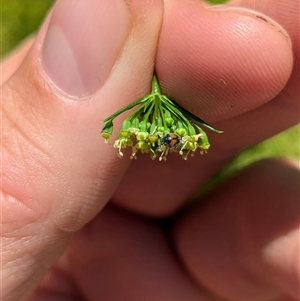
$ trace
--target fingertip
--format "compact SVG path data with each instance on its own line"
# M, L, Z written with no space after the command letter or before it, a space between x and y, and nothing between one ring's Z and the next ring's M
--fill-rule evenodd
M282 27L275 22L257 12L235 7L225 6L221 9L210 8L199 1L190 0L185 2L175 0L167 2L158 52L156 67L165 94L208 122L221 120L235 116L255 108L267 102L280 92L286 83L292 70L293 59L290 39Z

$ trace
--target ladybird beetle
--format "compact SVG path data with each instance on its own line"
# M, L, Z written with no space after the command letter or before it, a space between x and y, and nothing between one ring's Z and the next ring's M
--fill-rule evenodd
M161 138L161 144L166 146L170 148L175 148L179 146L181 142L181 140L180 136L174 133L169 133Z

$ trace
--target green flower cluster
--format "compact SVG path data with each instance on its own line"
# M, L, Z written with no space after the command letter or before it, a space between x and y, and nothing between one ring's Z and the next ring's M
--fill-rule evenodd
M148 153L153 160L158 156L160 161L166 160L168 153L173 151L178 152L185 161L190 153L192 156L198 148L201 154L205 153L209 149L210 145L206 134L199 125L200 124L215 132L219 133L223 132L212 127L204 121L186 110L165 96L161 94L160 87L156 76L154 75L152 81L152 89L151 93L139 99L127 106L119 110L105 120L101 134L107 143L113 132L113 121L117 116L134 107L139 106L123 122L119 135L119 139L114 142L114 147L118 149L119 157L123 157L122 149L128 147L132 148L131 158L137 159L137 152Z

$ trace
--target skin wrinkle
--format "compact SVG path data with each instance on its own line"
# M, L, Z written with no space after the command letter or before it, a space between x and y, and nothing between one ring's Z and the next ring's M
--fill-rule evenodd
M30 277L26 277L28 276L41 278L41 273L45 273L51 266L50 262L52 262L52 257L56 256L56 252L60 252L60 249L65 248L68 242L69 244L69 239L65 241L64 245L57 248L54 254L49 247L56 239L55 237L47 238L47 242L45 245L45 239L40 239L40 236L32 237L30 238L33 240L32 244L29 240L26 244L22 244L22 249L18 248L13 248L20 250L21 253L25 253L21 257L17 255L15 261L21 261L27 268L22 271L27 275L23 278L18 271L17 276L25 279L17 285L19 286L14 291L17 296L23 290L25 296L25 291L27 286L27 282L30 281ZM43 248L49 250L45 253L41 254L36 254L37 248L34 249L34 253L30 247L35 246L37 245L33 242L38 240L43 244ZM10 274L14 283L16 281L13 271L10 270ZM20 265L18 262L15 266L20 272ZM35 269L37 264L41 268ZM19 245L20 240L15 242ZM10 292L8 292L7 295L10 296ZM29 246L28 248L25 246ZM13 264L13 262L9 263Z
M4 192L2 194L3 198L2 199L4 203L2 209L10 212L14 212L14 214L9 214L2 217L2 235L8 232L10 236L14 237L14 233L19 231L26 231L26 229L34 229L33 226L38 222L45 218L45 214L42 214L41 210L45 210L45 205L34 202L31 202L31 200L24 202L21 197L11 196ZM23 216L23 220L15 220L15 215L20 212L22 212Z
M7 145L6 139L2 140L2 146L8 150L7 155L13 158L21 156L23 162L27 164L27 173L30 173L28 158L28 146L35 155L30 157L31 161L34 156L34 160L38 163L32 165L35 166L40 166L49 173L51 173L51 169L49 167L51 159L50 151L45 148L47 147L41 147L44 143L36 142L36 135L31 135L35 133L36 127L31 119L27 117L23 114L21 116L26 119L26 124L30 124L34 130L31 130L30 133L26 131L21 126L19 121L18 121L7 112L6 113L4 109L4 114L6 121L6 125L10 123L10 131L6 128L3 134L10 132L10 134L6 136L11 144L11 136L15 136L13 148ZM11 131L19 134L15 135L12 135ZM16 150L18 150L18 155L16 154ZM49 144L46 145L49 147ZM22 112L22 110L19 111Z
M18 201L19 200L14 197L10 196L5 196L1 199L7 203L9 200L10 204L5 206L9 207L18 206L18 209L23 212L24 216L26 215L26 225L25 223L20 228L20 226L15 219L13 215L10 215L8 218L6 215L6 219L10 219L8 221L3 218L5 217L2 217L1 226L2 226L1 233L1 237L5 237L5 233L9 233L9 237L17 237L20 235L14 236L15 231L17 233L22 229L29 227L31 227L36 221L36 212L33 208L29 206L29 203L26 203ZM1 208L5 209L4 206ZM23 209L26 208L26 210Z
M96 192L93 196L90 191L91 190L87 190L87 193L82 191L83 199L84 201L80 203L71 211L67 209L68 203L63 207L59 219L54 219L55 223L56 229L66 233L73 233L77 230L83 226L75 226L75 222L82 221L80 224L84 223L86 213L87 211L92 212L96 212L96 208L98 210L99 206L93 202L93 201L98 194ZM75 207L72 206L73 198L68 197L69 201L69 207ZM80 196L77 197L80 198Z
M36 220L27 223L16 231L12 231L9 236L6 237L6 239L10 239L13 241L9 245L18 244L22 245L22 249L20 251L26 250L26 252L32 259L37 260L43 264L46 268L50 268L49 264L44 264L45 257L39 257L31 251L31 246L35 245L34 241L38 240L40 242L47 240L49 240L48 244L45 245L45 248L49 248L47 246L51 246L53 241L55 241L55 236L61 231L56 231L56 234L52 238L48 237L41 236L42 231L56 229L53 221L49 218L43 217L43 221L39 227L40 228L35 228ZM29 236L25 233L30 233L33 226L36 231ZM18 235L13 236L14 232ZM1 238L5 237L3 234ZM15 258L18 259L19 255ZM15 249L20 249L14 247Z
M2 181L8 183L6 191L2 188L3 198L5 201L5 207L9 208L10 207L17 211L15 212L21 211L26 212L26 225L37 222L40 220L45 218L44 214L38 218L38 214L37 213L45 210L45 205L39 203L33 200L32 195L34 188L36 184L35 182L38 177L38 174L33 175L29 167L28 157L26 156L24 151L21 150L19 156L28 163L24 166L23 164L22 173L24 172L24 167L28 169L25 172L29 175L26 182L19 181L24 184L18 185L18 189L10 190L9 186L14 184L19 177L20 171L11 169L10 172L13 172L13 175L3 175ZM5 226L2 230L5 232L11 232L15 225L13 224L18 224L12 216L7 216L2 219ZM40 167L44 165L38 163L35 159L35 164ZM17 141L18 145L21 146L20 141ZM39 180L40 185L43 180ZM45 174L45 168L42 173ZM47 169L46 174L49 174ZM14 194L11 194L13 190ZM26 211L23 209L26 208Z
M30 274L30 266L34 265L31 263L33 262L31 261L36 262L36 258L29 253L28 253L26 248L26 244L24 245L25 249L21 248L18 253L15 253L15 257L11 259L11 251L9 261L5 264L4 262L3 274L3 278L7 279L11 279L12 282L16 282L16 278L22 278L22 273L21 275L20 273L20 267L23 265L28 266L28 262L30 262L29 267L29 268L25 269L22 270L24 275ZM27 280L26 279L27 277L23 277L25 279L19 283L18 286L17 290L21 289L25 284ZM15 243L15 244L19 244L21 242L19 241L14 241L12 245ZM5 275L5 270L7 269L8 271L8 275ZM23 254L23 250L26 250L25 254ZM5 282L6 286L9 281ZM12 249L16 249L14 246ZM13 269L11 265L15 267ZM15 269L16 273L13 273ZM18 256L20 255L20 252L22 256ZM9 295L9 292L6 294Z

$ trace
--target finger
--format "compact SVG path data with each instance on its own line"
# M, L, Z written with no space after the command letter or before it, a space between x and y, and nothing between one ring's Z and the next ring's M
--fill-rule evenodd
M300 172L298 163L285 160L269 160L253 166L225 184L215 192L206 196L205 201L194 210L184 216L175 229L174 236L180 255L186 266L195 279L210 290L228 300L274 300L287 294L291 298L298 298L300 278L299 261L299 236L300 232L299 197L299 178Z
M252 144L267 138L296 124L299 123L299 65L300 50L299 45L299 30L298 26L299 16L298 14L300 2L296 0L281 1L277 0L273 1L268 0L259 2L250 1L230 1L234 5L238 5L253 9L265 14L269 17L278 22L282 27L288 33L292 43L293 59L293 69L288 81L282 90L273 100L258 108L247 113L230 120L229 131L234 127L237 128L246 127L252 124L251 130L243 132L243 136L234 131L233 135L238 134L236 141L241 141L247 145ZM235 147L239 147L239 143L236 143ZM267 18L265 22L270 22ZM227 128L228 123L224 124Z
M205 297L180 267L163 232L155 225L120 211L108 208L103 210L95 220L76 235L66 255L68 265L68 272L72 277L73 281L82 293L85 300L94 301L98 300L149 301L163 300L168 301L206 301L210 299Z
M19 67L22 62L29 51L34 41L34 38L35 37L31 36L24 41L19 46L14 52L5 57L0 64L1 73L0 84L1 85L10 78Z
M131 166L113 198L114 202L129 209L156 216L170 215L182 205L195 189L205 182L242 149L260 141L295 123L299 113L289 105L288 97L281 103L276 102L270 110L266 109L268 104L262 105L276 95L284 86L291 72L292 54L290 42L283 28L275 22L263 22L261 13L250 12L241 8L224 9L219 11L205 8L200 1L174 1L166 1L165 14L158 51L156 66L164 92L183 106L205 120L227 119L213 125L225 131L222 135L207 132L212 146L205 157L198 154L184 162L176 155L170 156L168 162L154 162L142 156ZM258 106L260 107L231 119L227 118Z
M3 110L2 127L2 220L3 250L5 255L2 274L5 281L2 288L4 300L24 300L34 285L59 256L67 244L71 234L91 219L106 203L129 164L129 160L119 160L110 147L104 144L100 136L101 122L117 109L146 92L152 75L154 59L161 21L162 9L161 1L147 2L147 14L144 13L145 1L132 1L126 4L123 0L107 1L77 1L75 5L65 0L58 0L55 5L52 17L48 19L41 29L29 54L20 68L10 80L3 85L1 93Z
M161 80L163 91L173 99L205 120L216 121L230 118L242 114L267 102L277 95L286 83L290 75L292 66L292 56L290 40L287 33L280 25L255 11L251 11L241 7L223 6L209 6L194 0L183 1L171 0L166 2L164 23L161 34L156 68Z

